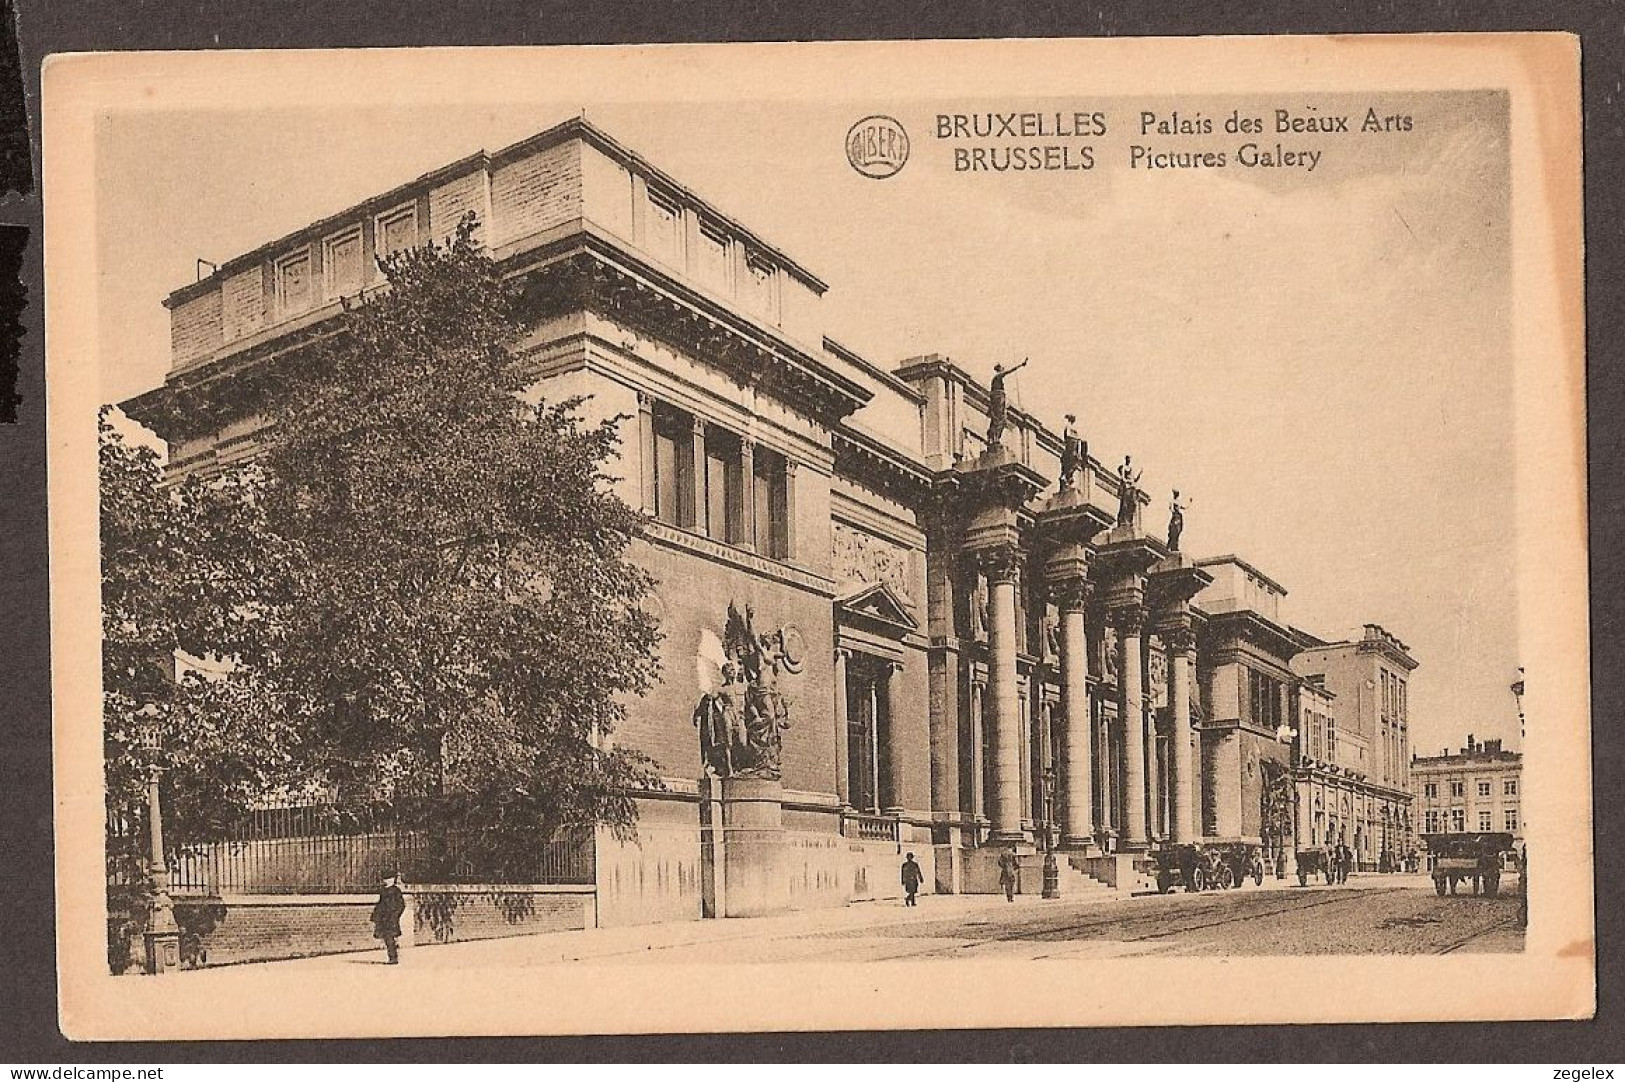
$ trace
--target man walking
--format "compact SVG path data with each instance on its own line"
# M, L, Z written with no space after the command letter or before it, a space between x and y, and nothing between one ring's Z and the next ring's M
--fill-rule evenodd
M916 897L923 879L922 871L915 859L914 853L909 852L901 868L901 882L905 892L905 906L917 906Z
M1014 896L1019 890L1020 861L1012 849L1004 849L1000 854L998 863L999 869L999 882L1005 893L1008 902L1013 902Z
M404 895L399 884L399 874L388 877L370 916L374 929L374 937L383 941L387 956L387 964L398 964L399 939L402 933L400 921L405 909Z

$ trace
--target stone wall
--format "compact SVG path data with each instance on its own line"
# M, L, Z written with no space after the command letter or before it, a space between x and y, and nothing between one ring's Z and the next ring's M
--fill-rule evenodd
M184 934L183 953L191 964L219 965L378 949L382 946L373 938L370 917L375 895L244 895L207 899L177 899L176 914ZM417 887L408 892L410 931L403 943L429 944L584 929L595 923L595 901L591 887Z

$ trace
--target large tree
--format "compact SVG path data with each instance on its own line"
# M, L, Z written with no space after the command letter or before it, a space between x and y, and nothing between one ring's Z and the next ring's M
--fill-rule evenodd
M271 413L268 514L292 555L275 676L284 709L300 721L305 761L349 801L386 798L431 828L485 838L491 873L523 878L524 839L564 823L634 824L631 791L660 785L650 762L611 740L629 698L644 693L656 677L657 626L640 605L651 579L627 557L642 518L614 493L608 467L618 453L618 418L587 424L579 400L537 402L516 344L523 331L516 290L473 240L467 220L450 242L397 255L386 263L387 288L346 310L335 333L285 372Z
M170 840L214 837L288 773L297 751L297 734L264 691L261 679L275 651L278 623L277 541L266 520L262 475L252 465L176 482L167 481L155 451L125 438L105 411L100 424L100 532L102 575L104 737L110 861L125 867L115 878L128 881L144 856L148 768L154 759L165 768L165 810Z

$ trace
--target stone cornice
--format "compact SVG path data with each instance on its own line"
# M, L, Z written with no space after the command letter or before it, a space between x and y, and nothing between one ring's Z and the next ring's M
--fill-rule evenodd
M767 326L698 292L584 222L551 243L515 254L513 271L524 279L527 303L537 316L584 307L679 348L727 372L736 381L782 401L832 428L873 398L873 392Z
M911 460L903 453L888 447L872 437L844 426L833 430L832 437L836 472L867 486L909 507L917 507L931 494L934 474L924 466Z
M646 541L695 555L789 585L797 587L826 598L834 598L836 585L831 579L796 566L767 558L659 521L645 522L641 536Z

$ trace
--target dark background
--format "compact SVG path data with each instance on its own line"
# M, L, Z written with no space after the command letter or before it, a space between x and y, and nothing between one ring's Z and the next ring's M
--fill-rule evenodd
M651 3L490 0L458 17L440 0L346 0L335 4L253 10L235 0L16 0L22 73L34 151L34 191L0 199L0 223L27 226L33 233L23 272L29 298L20 361L18 424L0 426L0 733L0 975L12 992L0 1014L0 1061L35 1063L490 1061L899 1061L914 1064L977 1061L1487 1062L1620 1063L1618 970L1621 737L1613 725L1623 712L1617 637L1625 602L1618 556L1625 485L1620 463L1622 384L1615 367L1622 320L1621 190L1625 187L1625 6L1611 0L1525 4L1429 0L1371 3L1210 2L1171 12L1119 2L1110 8L1055 0L1007 0L1000 4L839 2ZM1588 366L1599 1017L1590 1023L989 1031L822 1035L71 1045L57 1031L52 846L42 295L38 183L38 91L41 58L66 51L787 40L1465 31L1569 30L1582 38L1585 110ZM1327 961L1327 981L1337 981L1336 961Z

